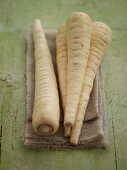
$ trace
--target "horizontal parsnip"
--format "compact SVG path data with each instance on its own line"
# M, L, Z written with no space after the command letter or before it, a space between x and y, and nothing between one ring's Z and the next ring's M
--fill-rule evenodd
M88 59L84 82L80 98L80 102L79 104L75 122L74 126L72 129L70 141L73 144L78 144L79 137L80 135L83 122L86 110L90 95L91 91L92 91L94 79L101 62L103 56L105 51L108 46L111 39L111 31L109 27L103 23L99 22L93 22L92 25L92 32L90 48L90 53Z
M64 125L67 126L72 127L74 124L75 119L78 105L82 88L84 80L84 73L86 68L89 51L90 47L91 29L91 21L88 15L82 12L74 12L69 18L67 21L66 30L67 46L68 54L67 81L67 90L66 107L65 112Z
M34 54L35 56L35 90L34 107L32 117L32 124L34 131L40 135L51 135L53 134L58 130L60 117L59 100L57 87L56 78L54 72L51 56L47 43L46 39L40 20L35 20L33 26L33 36L35 52Z

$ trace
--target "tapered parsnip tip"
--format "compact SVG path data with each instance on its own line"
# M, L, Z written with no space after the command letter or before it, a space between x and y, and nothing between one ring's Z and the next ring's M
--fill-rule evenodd
M32 22L37 23L41 23L40 19L34 19L34 21Z
M33 22L33 28L38 28L42 27L41 21L39 19L35 19Z
M76 22L74 21L84 22L84 21L89 23L90 21L91 23L91 19L90 18L86 13L82 12L73 12L68 19L67 22Z
M77 145L78 143L78 139L79 138L75 139L70 138L70 143L74 145Z

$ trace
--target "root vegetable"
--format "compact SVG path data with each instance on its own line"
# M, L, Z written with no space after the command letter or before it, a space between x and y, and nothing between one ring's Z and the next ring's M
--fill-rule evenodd
M74 126L72 129L70 141L73 144L78 144L79 137L80 135L83 122L86 110L90 95L91 91L92 91L94 79L100 64L105 51L108 46L111 39L111 31L109 27L103 23L99 22L94 22L92 25L92 34L90 48L90 53L88 59L84 82L81 94L80 101L78 108L78 109Z
M66 33L66 24L65 24L61 26L58 31L56 35L56 46L57 52L56 59L58 74L59 83L60 95L62 103L63 112L65 113L66 100L67 90L67 50ZM70 135L70 127L66 127L65 125L64 131L64 135L65 137L69 137Z
M64 125L68 127L72 127L74 124L78 106L81 92L84 80L84 75L87 63L88 56L90 47L91 31L92 29L91 25L91 21L88 15L82 12L74 12L69 18L67 22L66 31L67 44L68 56L68 66L67 71L68 69L67 76L67 90L66 107L65 112Z
M56 60L58 73L59 85L60 89L60 93L62 104L63 112L65 109L66 101L66 97L67 87L66 89L67 81L67 47L65 33L66 29L66 25L62 25L59 29L56 35L56 47L57 51Z
M35 132L40 135L51 135L55 133L58 129L59 125L60 115L59 100L57 86L56 79L55 75L51 58L51 56L47 43L46 39L40 20L35 20L33 26L33 36L35 52L34 54L35 56L35 90L34 107L32 117L32 125Z

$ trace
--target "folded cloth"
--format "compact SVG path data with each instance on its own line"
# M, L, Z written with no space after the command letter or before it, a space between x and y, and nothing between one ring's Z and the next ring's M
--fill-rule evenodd
M87 147L101 147L106 148L108 145L108 141L106 125L105 111L104 90L103 85L102 72L101 67L99 70L94 82L93 90L92 90L84 121L78 145L74 145L70 144L69 139L64 137L64 134L63 129L64 131L63 122L63 114L61 109L61 113L60 126L56 134L55 134L51 136L41 136L35 133L32 128L32 115L34 100L34 85L35 81L34 76L34 49L32 37L32 36L31 32L27 37L27 62L26 66L27 82L26 80L27 88L27 94L26 101L27 109L25 119L24 141L24 144L29 147L32 147L36 149L59 150L79 149L83 149ZM55 72L57 76L56 61L55 63L56 51L55 38L56 34L51 32L47 32L46 35L47 40L49 48L51 53L55 71Z

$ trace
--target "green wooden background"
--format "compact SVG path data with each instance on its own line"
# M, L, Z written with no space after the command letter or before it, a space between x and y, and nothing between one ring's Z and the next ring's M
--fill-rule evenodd
M58 170L73 170L107 170L105 169L114 170L127 170L127 91L127 0L36 0L0 0L0 114L1 136L2 141L1 144L1 166L0 170ZM30 28L33 19L37 18L41 18L45 30L57 29L59 25L63 23L67 17L72 11L83 11L87 13L93 21L102 21L108 24L111 28L113 32L113 39L110 47L103 62L103 66L105 78L106 101L108 116L108 126L110 142L110 148L107 150L96 149L80 151L43 151L45 152L32 150L24 148L22 138L24 125L25 103L25 94L26 90L25 81L25 67L26 61L25 57L26 42L25 37L26 33Z

